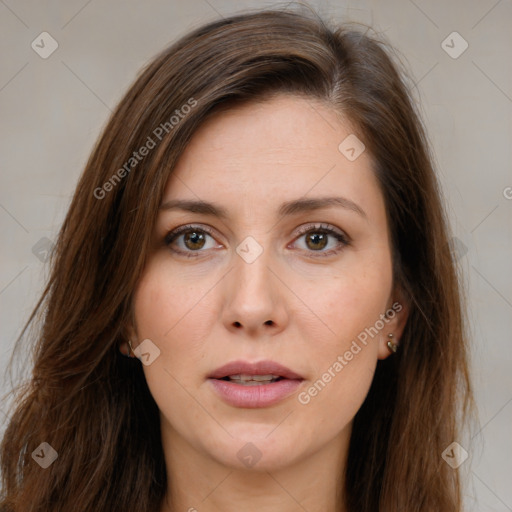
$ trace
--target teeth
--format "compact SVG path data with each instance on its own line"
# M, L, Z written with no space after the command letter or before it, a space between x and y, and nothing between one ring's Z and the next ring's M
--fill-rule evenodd
M232 375L228 377L231 382L248 385L257 385L260 383L269 383L273 382L279 378L279 376L271 374L265 375L256 375L238 374L236 375Z
M264 381L269 380L276 379L280 376L272 375L274 374L262 375L255 375L240 374L236 375L232 375L228 377L231 379L247 381L253 380L258 381Z

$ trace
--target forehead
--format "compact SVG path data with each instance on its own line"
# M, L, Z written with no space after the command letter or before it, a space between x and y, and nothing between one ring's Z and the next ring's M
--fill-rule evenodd
M263 102L246 103L213 115L196 131L169 178L164 196L167 200L176 198L207 199L228 203L241 202L263 205L295 199L302 196L330 195L334 192L350 195L352 200L364 202L378 200L379 190L372 168L371 157L364 152L354 161L350 161L339 149L340 143L353 133L350 124L339 116L333 108L318 100L289 95L280 95Z

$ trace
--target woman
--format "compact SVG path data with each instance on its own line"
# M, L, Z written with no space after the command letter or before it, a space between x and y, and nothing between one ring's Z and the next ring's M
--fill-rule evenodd
M461 299L443 210L424 132L402 77L379 41L345 27L330 29L313 16L281 11L263 11L228 18L199 28L161 53L148 65L119 104L93 152L78 185L56 247L50 281L34 314L44 312L31 381L20 393L2 445L3 492L2 511L142 511L215 510L432 511L462 511L459 471L442 456L460 438L459 414L468 412L471 400Z

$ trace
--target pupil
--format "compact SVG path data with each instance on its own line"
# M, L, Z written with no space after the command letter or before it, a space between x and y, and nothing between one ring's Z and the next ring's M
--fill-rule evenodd
M327 242L327 238L326 234L315 233L308 236L307 240L307 244L310 248L315 249L322 249L326 246ZM315 245L317 246L315 247L311 247L310 241L314 245ZM320 246L319 246L316 244L320 244Z
M197 249L201 248L204 244L205 240L203 234L192 231L194 232L189 232L185 234L185 243L188 248L193 249Z

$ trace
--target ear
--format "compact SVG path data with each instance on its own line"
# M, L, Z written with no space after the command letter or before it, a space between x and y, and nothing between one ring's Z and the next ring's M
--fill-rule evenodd
M388 334L393 334L393 342L400 347L400 341L409 315L410 307L409 301L402 289L396 288L389 298L388 305L385 314L385 323L384 328L380 331L379 342L378 359L385 359L392 354L387 344L389 340Z
M133 349L135 346L135 340L137 339L136 330L133 325L133 321L128 321L128 322L122 331L121 337L121 341L118 346L121 353L126 356L131 357L135 357L132 350L130 348L128 341L130 341Z

